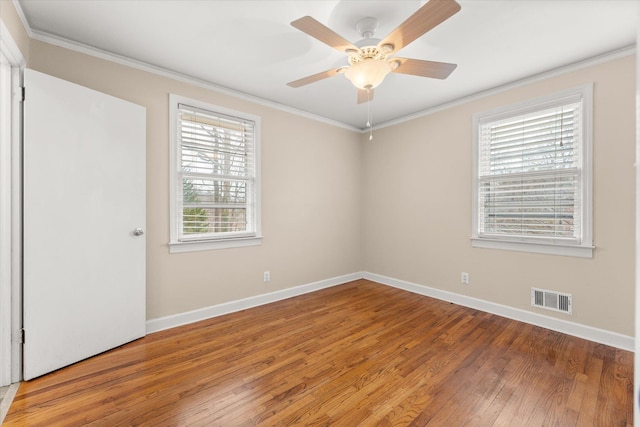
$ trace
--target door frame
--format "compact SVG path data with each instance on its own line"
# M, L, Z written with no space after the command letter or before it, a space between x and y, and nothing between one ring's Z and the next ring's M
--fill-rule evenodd
M0 19L0 54L10 67L10 99L3 100L10 108L2 111L3 116L2 120L10 123L10 131L0 134L0 169L8 171L0 182L0 213L1 229L9 231L9 241L0 242L0 271L7 272L0 275L0 303L3 307L0 311L0 387L18 382L22 379L22 347L21 340L22 318L22 159L22 75L27 62L4 23Z
M636 151L635 156L635 183L636 187L635 200L635 205L636 209L635 216L635 235L636 239L635 246L635 312L634 375L634 418L636 424L640 424L640 392L640 162L640 59L640 55L638 51L638 46L640 46L640 26L638 26L636 36L636 136L635 147ZM637 17L640 21L640 9Z

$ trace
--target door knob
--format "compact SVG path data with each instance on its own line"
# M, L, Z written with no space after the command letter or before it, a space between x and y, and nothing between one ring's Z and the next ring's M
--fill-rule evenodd
M140 236L144 235L144 230L141 228L137 228L133 231L133 235L136 236Z

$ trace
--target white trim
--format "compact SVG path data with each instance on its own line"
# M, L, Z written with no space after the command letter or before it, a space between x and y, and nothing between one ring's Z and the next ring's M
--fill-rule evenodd
M22 70L27 62L4 23L0 18L0 53L8 63L10 70L10 88L8 92L10 99L10 106L4 115L8 125L0 142L2 154L0 160L3 177L0 181L0 204L2 227L2 235L10 240L3 242L0 257L0 298L2 305L0 312L1 342L0 347L0 386L19 381L22 377L22 346L19 339L22 322L22 263L21 250L22 246L21 203L21 133L22 125L21 98Z
M20 383L14 383L9 387L4 396L0 402L0 424L2 424L8 412L18 390Z
M339 285L363 278L363 272L358 272L319 281L299 286L276 291L229 302L215 305L191 311L163 317L149 320L146 323L146 330L148 334L172 328L243 310L301 295L323 289Z
M533 325L630 351L634 351L634 338L613 332L554 318L536 313L434 288L413 283L369 272L357 272L287 289L272 292L164 317L148 320L146 328L148 334L196 322L293 297L315 291L339 285L363 278L381 284L393 287L417 294L434 298Z
M12 0L12 2L17 13L25 30L30 38L33 38L33 32L23 11L19 2L19 0Z
M225 239L198 241L170 242L169 245L169 253L182 253L198 251L202 251L222 249L236 248L254 246L258 246L262 244L262 236L257 237ZM174 217L172 215L172 224L176 221L173 221Z
M0 314L0 364L0 386L8 386L11 382L11 303L12 288L11 284L12 270L12 208L11 204L12 186L12 98L12 67L0 49L0 96L0 246Z
M636 62L635 77L636 85L635 90L636 100L635 107L636 129L635 152L635 245L634 267L635 277L634 280L635 288L635 336L634 375L634 391L633 395L634 407L634 420L640 420L640 166L640 64L640 56L636 56ZM636 37L636 43L640 45L640 26L637 26ZM640 22L640 9L639 7L635 18Z
M431 108L396 119L381 123L374 126L372 130L375 130L397 125L403 123L478 100L495 95L517 88L587 68L636 54L636 45L631 45L587 59L553 69L483 91L455 99L438 105ZM361 129L361 133L369 132L369 128Z
M361 128L327 118L252 95L191 76L116 54L87 45L35 30L30 30L31 38L40 41L108 61L192 85L264 106L341 128L360 132Z
M628 336L613 332L551 317L528 311L499 304L414 283L377 274L365 272L362 278L421 295L426 296L453 303L540 327L611 346L629 351L634 351L634 337ZM529 295L526 294L524 298L528 300Z
M586 258L593 258L593 254L594 246L576 245L547 244L543 243L510 241L497 239L471 237L472 247L513 251L555 255L575 257Z
M30 38L130 67L228 95L286 112L338 127L363 133L370 131L368 127L363 128L334 120L238 91L184 74L119 55L84 44L73 41L51 34L31 29L18 0L13 0L15 8ZM409 121L476 100L542 80L628 56L633 55L636 51L635 45L631 45L590 58L527 77L493 88L446 102L425 110L375 125L372 130L381 129Z
M26 66L26 60L11 35L8 29L0 18L0 50L5 56L9 61L12 66L18 67L22 68Z

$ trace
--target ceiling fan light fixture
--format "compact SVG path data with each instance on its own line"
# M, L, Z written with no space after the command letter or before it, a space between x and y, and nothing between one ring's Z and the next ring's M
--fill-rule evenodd
M378 86L384 79L388 73L392 71L392 67L386 60L374 59L372 58L353 63L344 73L347 78L351 81L353 85L362 90L369 90Z
M347 54L348 66L335 68L287 83L290 87L298 87L339 74L344 74L358 90L358 103L369 102L373 99L373 89L382 83L388 73L393 72L430 78L445 79L456 68L456 64L405 58L389 58L392 54L402 49L461 10L461 6L454 0L429 0L384 38L379 39L373 37L378 27L378 20L373 17L366 17L356 22L356 29L364 39L353 44L320 22L309 16L303 17L291 22L292 26L325 44L337 50Z

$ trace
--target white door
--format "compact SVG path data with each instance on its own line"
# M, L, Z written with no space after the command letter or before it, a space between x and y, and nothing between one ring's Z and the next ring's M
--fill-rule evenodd
M28 380L141 337L145 335L145 236L141 234L145 224L145 152L146 110L141 106L28 69L24 73L26 96L24 103L24 331L24 378Z

